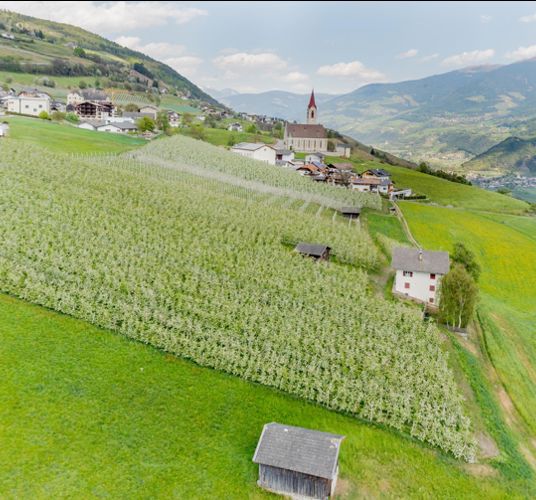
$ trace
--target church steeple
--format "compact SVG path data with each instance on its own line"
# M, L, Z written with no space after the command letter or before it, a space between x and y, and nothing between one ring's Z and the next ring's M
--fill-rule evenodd
M310 98L309 103L307 109L307 124L316 124L317 120L317 107L315 101L314 90L313 88Z

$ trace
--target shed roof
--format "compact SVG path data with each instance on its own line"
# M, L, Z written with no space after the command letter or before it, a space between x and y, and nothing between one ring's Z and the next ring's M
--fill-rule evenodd
M311 256L321 257L326 251L331 249L330 247L325 245L319 244L312 244L301 242L294 248L300 253Z
M353 164L350 162L333 162L335 163L330 163L329 166L341 170L352 170L353 168Z
M360 214L361 212L361 208L359 207L343 207L339 210L343 214Z
M308 138L323 139L327 137L326 130L322 125L318 124L287 124L287 131L288 135L297 138Z
M441 274L446 274L450 269L449 253L440 251L426 251L413 248L398 247L393 249L392 260L392 268L399 270L422 272L427 272Z
M377 177L389 177L390 175L390 173L383 169L369 169L365 171L362 174L369 173Z
M264 427L253 458L254 463L281 468L332 480L336 474L340 445L345 436L297 427L289 426L276 423L268 423Z

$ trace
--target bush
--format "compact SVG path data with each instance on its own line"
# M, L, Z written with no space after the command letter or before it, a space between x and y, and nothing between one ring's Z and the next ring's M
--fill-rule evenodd
M38 116L38 118L45 120L48 120L49 118L49 114L45 111L41 111Z
M65 113L58 111L54 111L51 115L51 119L58 122L63 121L66 117L66 113Z
M83 58L87 57L86 56L86 53L84 49L80 47L75 47L73 51L73 54L78 57Z
M71 123L73 123L75 124L79 122L79 116L74 113L70 112L65 115L65 120Z
M79 88L82 89L86 89L88 86L86 82L82 80L79 83Z

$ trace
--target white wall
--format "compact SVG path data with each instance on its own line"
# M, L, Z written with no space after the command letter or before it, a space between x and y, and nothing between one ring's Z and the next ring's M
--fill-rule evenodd
M275 166L276 151L271 147L267 146L263 146L254 151L247 150L243 150L238 148L231 148L231 151L242 156L254 159L268 163Z
M41 97L13 97L8 100L7 109L9 112L28 115L37 116L44 111L50 114L50 99Z
M438 295L437 294L442 275L438 274L435 275L435 279L432 279L430 273L417 272L413 271L413 276L404 276L404 270L397 270L395 280L395 292L405 295L424 302L437 304ZM430 291L430 286L435 286L435 291ZM409 283L409 288L404 287L406 283ZM433 302L429 301L433 298Z
M109 124L101 126L96 129L100 132L106 132L119 133L123 133L123 131L117 127L112 124Z

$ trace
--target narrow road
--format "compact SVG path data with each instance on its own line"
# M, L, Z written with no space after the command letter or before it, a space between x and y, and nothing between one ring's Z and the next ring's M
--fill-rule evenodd
M392 205L395 207L396 212L397 216L400 220L405 233L411 243L416 247L420 249L421 247L413 236L410 230L406 220L402 212L396 203L396 202L391 200Z

